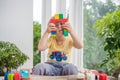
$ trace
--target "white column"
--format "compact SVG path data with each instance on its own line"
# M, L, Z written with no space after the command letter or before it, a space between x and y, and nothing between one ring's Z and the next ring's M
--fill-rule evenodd
M72 27L79 37L83 40L83 16L82 18L83 13L82 6L83 8L82 4L83 6L82 0L70 0L70 8L69 13L70 11L69 15L69 19L72 26ZM79 50L77 49L73 49L72 53L71 62L75 64L77 67L83 67L83 49Z
M16 44L17 47L31 59L28 59L22 67L25 68L32 68L33 66L33 0L0 0L0 41L8 41L12 43Z
M51 0L42 0L42 28L41 26L42 30L41 28L42 32L41 30L42 36L45 31L47 26L48 20L49 20L51 16L51 12L52 8L51 3L52 3ZM42 51L41 54L41 63L46 61L47 59L47 52L49 51L45 50L47 51Z

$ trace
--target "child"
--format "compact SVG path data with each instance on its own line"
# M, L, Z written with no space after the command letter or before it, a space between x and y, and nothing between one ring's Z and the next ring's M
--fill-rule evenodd
M69 64L70 60L70 52L73 46L78 49L81 49L83 46L82 42L78 36L76 35L71 26L69 22L67 20L67 22L63 24L59 22L56 24L50 23L50 22L49 20L48 26L41 39L39 42L38 47L39 50L42 51L46 50L48 48L49 50L47 56L47 60L48 58L47 62L43 63L40 63L35 66L34 66L33 70L33 74L36 75L42 75L55 76L72 75L77 75L78 73L77 67L70 63ZM70 35L70 36L65 37L63 34L63 29L67 29ZM52 31L56 31L56 37L54 37L50 36L48 39L48 37L51 32Z

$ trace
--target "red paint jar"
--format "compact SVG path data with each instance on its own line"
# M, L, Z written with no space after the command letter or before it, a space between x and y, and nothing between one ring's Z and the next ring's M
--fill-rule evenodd
M99 80L107 80L107 75L105 73L101 73L99 76Z

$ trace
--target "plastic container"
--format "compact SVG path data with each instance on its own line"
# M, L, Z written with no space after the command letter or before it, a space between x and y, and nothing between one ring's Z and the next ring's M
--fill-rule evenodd
M77 80L85 80L85 75L82 73L78 73L77 78Z

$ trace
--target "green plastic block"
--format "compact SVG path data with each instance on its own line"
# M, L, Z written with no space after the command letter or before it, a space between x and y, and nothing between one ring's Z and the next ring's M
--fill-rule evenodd
M63 19L63 14L59 14L59 19Z
M69 30L65 29L63 30L66 32Z
M64 34L68 34L68 32L64 32Z
M68 36L68 34L64 34L64 36Z
M65 36L68 36L68 32L63 32L64 37Z
M52 37L56 37L56 34L52 34Z

